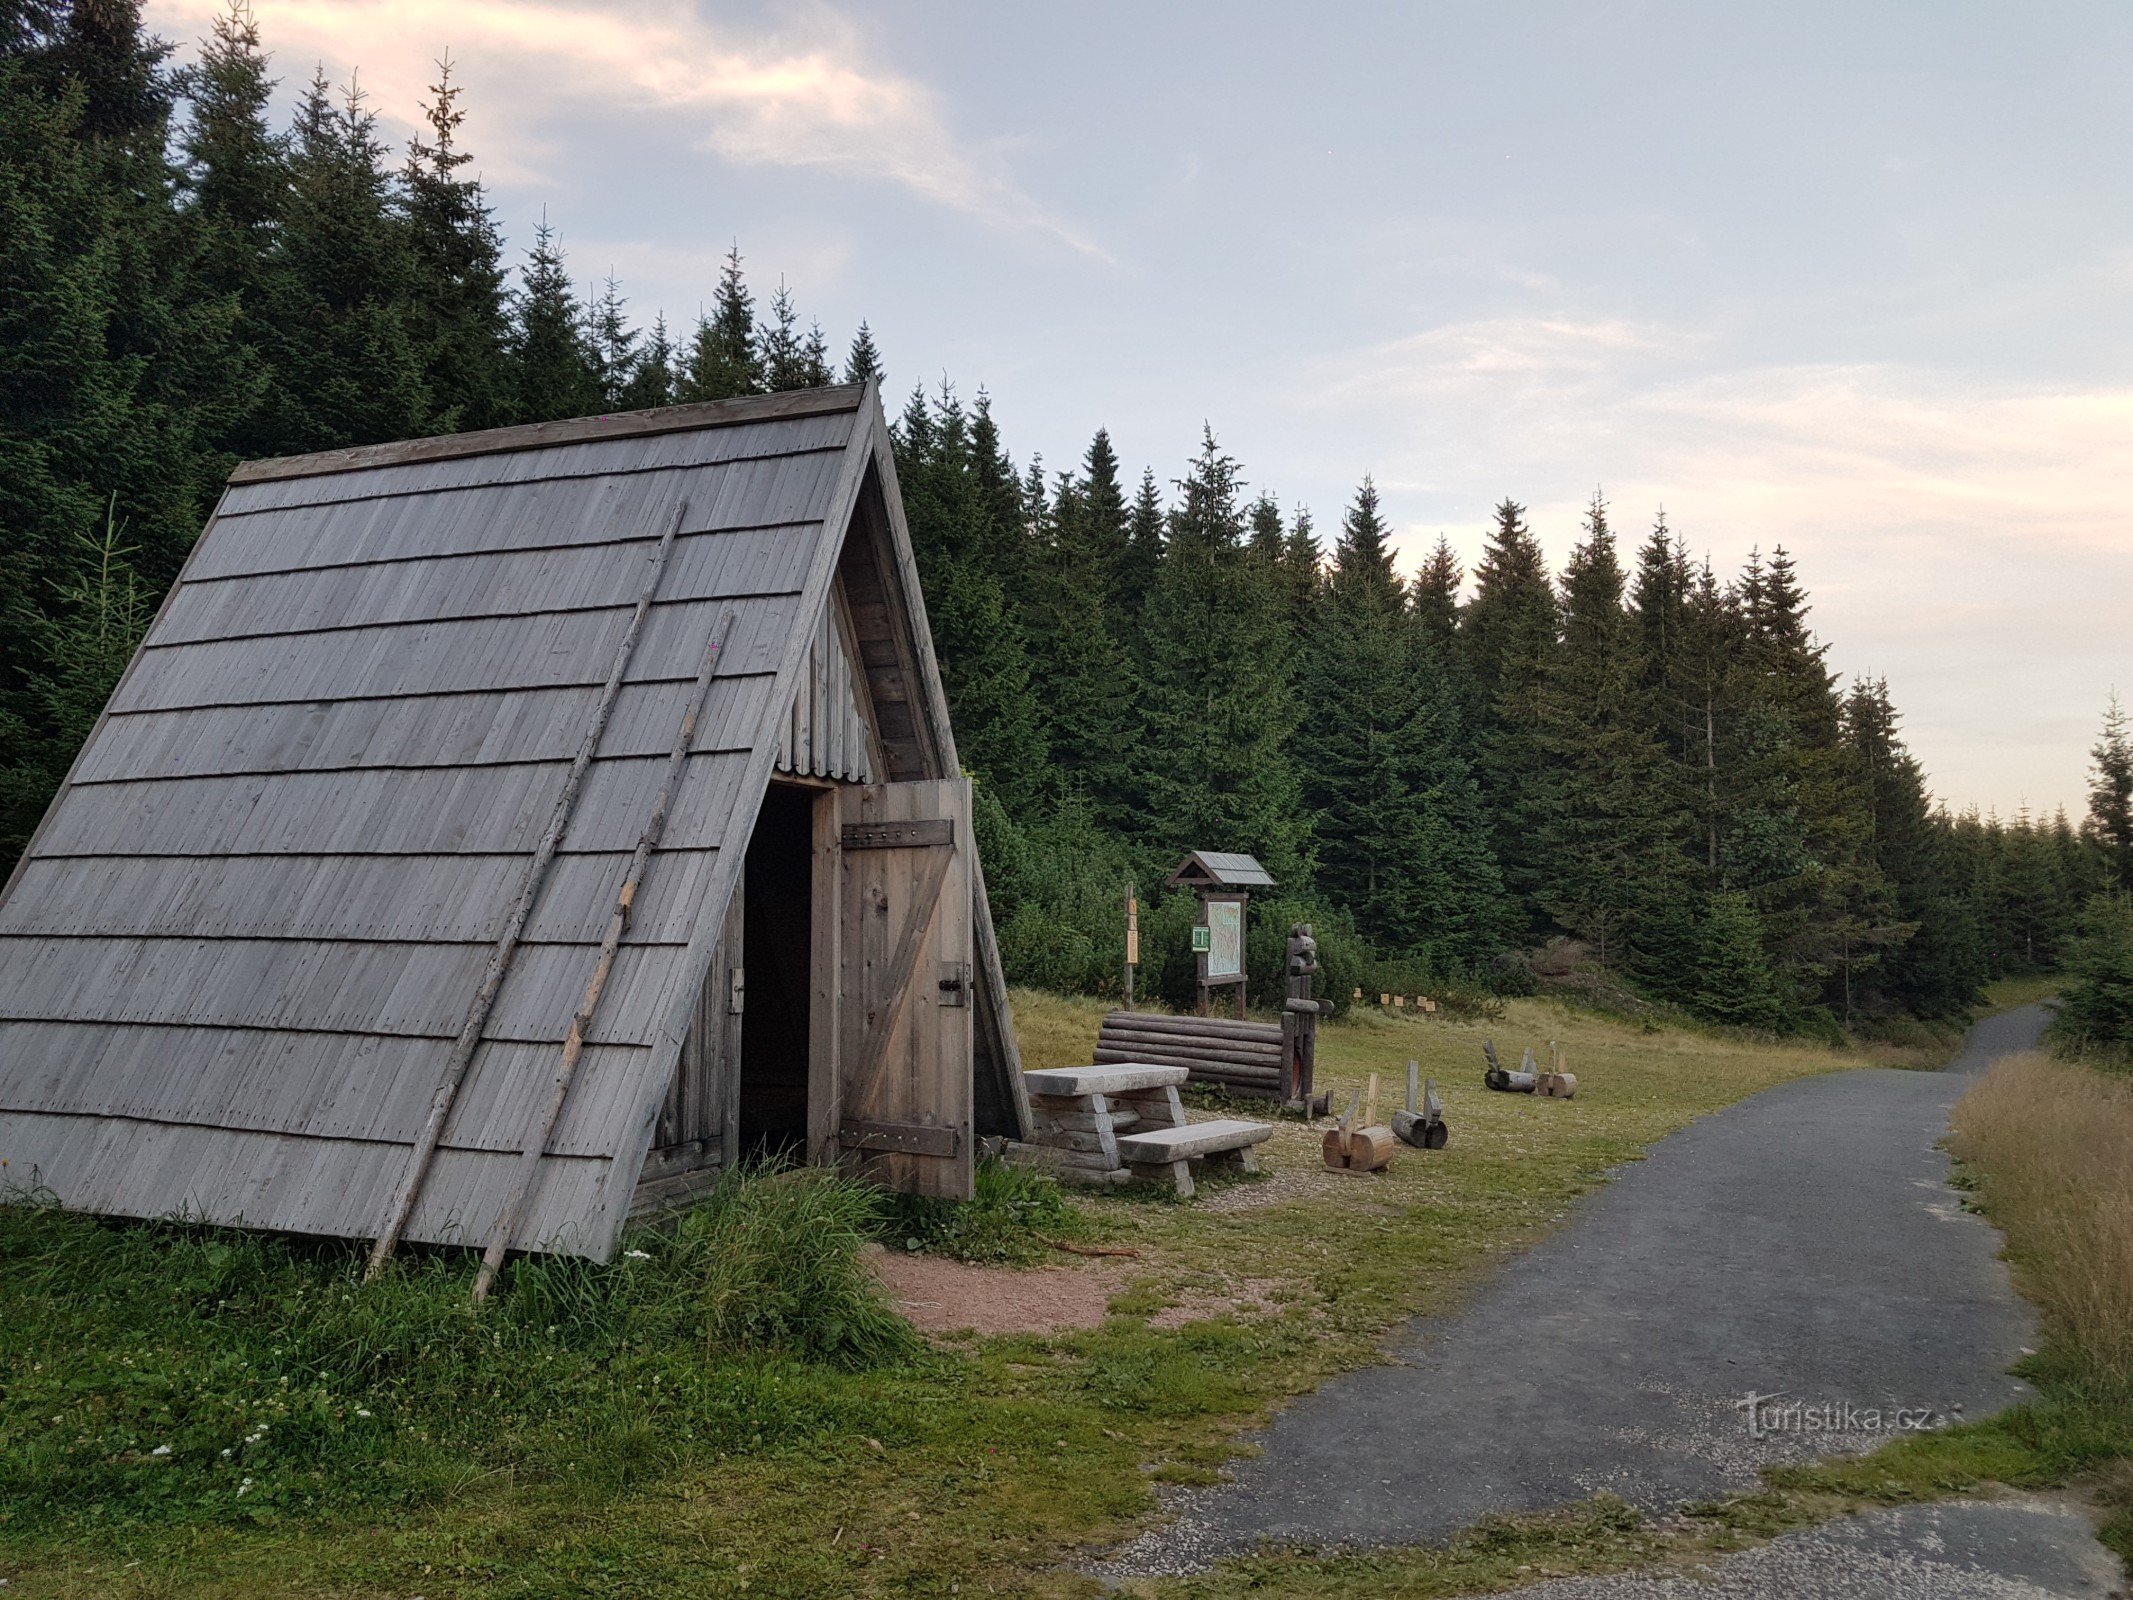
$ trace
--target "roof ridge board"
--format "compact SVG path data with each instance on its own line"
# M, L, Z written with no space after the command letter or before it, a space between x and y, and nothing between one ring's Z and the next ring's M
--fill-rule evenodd
M238 485L365 470L372 467L443 460L610 439L658 435L859 410L867 388L862 385L842 385L547 422L243 462L231 472L228 483Z

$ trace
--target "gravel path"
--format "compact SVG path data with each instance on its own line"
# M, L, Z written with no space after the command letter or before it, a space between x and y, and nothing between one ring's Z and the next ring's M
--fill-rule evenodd
M2035 1340L2032 1312L2013 1294L1990 1226L1960 1208L1938 1140L1968 1077L2000 1055L2033 1046L2046 1014L2031 1006L1981 1022L1950 1069L1935 1073L1866 1069L1787 1083L1689 1126L1584 1200L1568 1225L1515 1262L1459 1316L1412 1324L1388 1349L1393 1363L1344 1375L1282 1412L1229 1486L1181 1498L1177 1520L1127 1547L1097 1570L1107 1578L1195 1571L1258 1543L1376 1547L1439 1540L1494 1513L1545 1510L1604 1491L1657 1511L1756 1486L1763 1466L1874 1446L1892 1428L1984 1415L2028 1393L2005 1369ZM1752 1428L1742 1402L1767 1397Z

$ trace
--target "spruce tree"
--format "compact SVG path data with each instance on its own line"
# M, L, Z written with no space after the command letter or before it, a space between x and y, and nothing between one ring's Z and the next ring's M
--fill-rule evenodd
M801 367L802 387L819 387L831 384L835 379L830 360L827 338L818 320L810 323L809 331L803 346Z
M1790 1024L1790 1007L1781 981L1773 970L1765 949L1765 930L1753 905L1746 896L1732 891L1712 896L1696 944L1690 1007L1700 1015L1720 1024L1764 1031L1780 1031Z
M1872 819L1860 772L1842 740L1841 705L1822 645L1806 626L1807 602L1788 554L1780 547L1765 564L1753 556L1740 586L1747 636L1742 665L1741 757L1733 774L1731 844L1722 847L1724 882L1749 894L1764 921L1778 969L1805 998L1841 1008L1843 986L1893 918L1888 887L1865 848Z
M1584 537L1564 567L1561 643L1551 657L1539 700L1539 742L1547 766L1533 787L1540 798L1537 901L1560 925L1589 941L1603 966L1619 965L1646 917L1678 902L1688 876L1677 846L1686 829L1686 812L1675 785L1675 769L1650 727L1643 690L1644 660L1637 622L1625 606L1625 581L1603 499L1596 490L1587 512Z
M1495 849L1507 884L1528 916L1537 920L1545 870L1540 830L1545 803L1541 790L1547 761L1542 739L1543 693L1557 641L1559 608L1540 548L1524 521L1524 507L1507 499L1496 508L1496 520L1476 577L1476 594L1462 615L1461 648L1474 696L1479 772L1495 829Z
M641 358L636 344L641 334L626 321L626 304L611 268L598 297L586 311L586 341L604 409L622 409Z
M1440 674L1451 675L1459 658L1460 593L1466 575L1447 537L1441 534L1418 570L1410 589L1411 611L1425 649L1425 660Z
M1300 640L1322 593L1325 581L1324 558L1309 509L1299 503L1290 516L1278 564L1281 587L1292 637Z
M199 281L205 289L234 300L233 356L244 364L246 396L220 441L240 456L270 453L251 431L254 411L265 403L270 387L261 351L270 341L263 323L273 299L268 286L289 178L286 143L270 126L267 110L274 87L253 14L245 0L232 0L229 10L216 19L187 80L188 117L181 138L187 203L200 239Z
M1169 855L1196 848L1238 849L1256 855L1278 877L1294 885L1309 875L1308 835L1301 821L1297 779L1286 752L1296 715L1288 686L1288 654L1277 594L1269 577L1246 553L1240 467L1218 447L1210 429L1187 476L1177 484L1181 501L1171 514L1160 564L1143 616L1146 651L1143 832L1148 847Z
M366 95L352 82L337 102L324 76L314 77L299 106L289 159L290 183L269 284L273 299L263 321L275 392L258 430L273 453L292 453L419 436L429 430L433 414L416 302L416 264L410 235Z
M861 384L873 379L885 384L886 376L876 344L866 321L862 320L848 353L842 380L848 384Z
M1030 591L1030 571L1034 542L1033 519L1043 516L1045 497L1040 460L1032 463L1036 487L1034 496L1028 493L1005 447L991 408L989 393L980 388L969 416L969 446L984 522L978 554L988 567L1001 595L1005 625L1019 632Z
M2086 829L2102 858L2105 884L2113 891L2133 890L2133 729L2114 691L2108 700L2099 743L2092 750L2093 773Z
M746 285L737 244L728 251L710 315L700 318L683 366L678 397L686 401L715 400L763 392L764 377L759 358L752 295Z
M136 6L115 0L43 15L19 6L9 14L0 68L0 408L0 712L0 860L11 860L71 760L83 729L59 715L62 686L77 679L60 648L79 619L86 553L102 534L122 527L144 606L151 607L174 574L231 462L219 447L254 400L254 378L234 337L237 297L210 284L200 219L181 204L181 175L171 157L170 116L175 91L164 44L143 34Z
M675 385L674 364L675 354L663 312L658 313L641 349L637 351L629 378L618 400L619 408L626 410L650 409L673 404Z
M1333 902L1352 911L1360 932L1386 950L1422 955L1447 968L1479 965L1495 954L1507 930L1504 901L1477 788L1459 751L1456 710L1425 662L1426 646L1408 616L1374 485L1366 479L1344 519L1329 577L1307 633L1294 749L1318 850L1317 884Z
M895 430L897 469L939 663L953 714L960 758L1015 822L1032 816L1047 788L1043 721L1031 684L1030 665L1021 630L1012 624L988 543L994 533L997 501L985 485L968 414L945 383L936 403L915 390Z
M773 392L808 387L811 379L806 344L799 329L797 313L787 284L782 276L771 298L769 320L757 329L757 362L763 389Z
M1682 545L1673 538L1662 509L1639 552L1631 599L1642 657L1641 683L1654 732L1677 762L1685 762L1690 743L1687 726L1680 713L1687 698L1685 676L1688 657L1689 603L1697 579Z
M1846 994L1846 1021L1862 1000L1873 999L1927 1019L1960 1016L1975 1000L1986 976L1984 947L1955 856L1955 844L1945 818L1934 812L1921 767L1901 740L1899 718L1884 681L1861 679L1854 684L1845 704L1845 738L1863 780L1870 820L1869 851L1872 864L1889 887L1889 916L1868 927L1863 941L1872 960L1863 995ZM1849 988L1864 963L1847 960L1841 973Z
M1146 467L1132 503L1125 546L1118 559L1113 577L1114 629L1137 661L1143 659L1146 641L1140 628L1147 600L1155 584L1163 549L1167 512L1152 469Z
M1735 717L1736 665L1746 648L1746 626L1733 591L1720 585L1708 560L1692 573L1682 614L1682 641L1673 680L1659 711L1672 728L1696 823L1690 853L1703 863L1706 884L1716 884L1721 868L1721 837L1727 826L1723 791L1730 781Z
M521 421L533 422L590 415L604 408L598 357L589 337L584 309L576 299L561 249L544 216L537 228L517 299L512 353L516 364L517 411Z
M507 353L510 335L502 240L479 179L462 175L473 158L457 144L457 132L465 119L448 56L438 62L439 75L423 114L429 132L412 139L401 178L409 245L412 253L412 333L422 353L424 378L439 431L500 427L514 416L513 376Z
M1085 797L1095 818L1106 828L1121 830L1130 825L1132 793L1128 780L1134 758L1133 667L1110 625L1110 575L1113 557L1123 535L1123 507L1108 439L1099 432L1086 455L1081 476L1061 478L1054 498L1033 524L1037 531L1029 567L1029 596L1023 612L1033 676L1046 719L1049 756L1065 795Z

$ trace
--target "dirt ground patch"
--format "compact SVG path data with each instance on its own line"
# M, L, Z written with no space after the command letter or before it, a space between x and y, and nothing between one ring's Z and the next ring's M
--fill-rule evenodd
M869 1263L898 1309L924 1334L944 1334L968 1329L982 1334L1043 1333L1102 1326L1110 1297L1125 1288L1126 1272L1120 1267L1102 1264L1048 1266L1028 1269L977 1266L923 1254L882 1251L869 1253Z

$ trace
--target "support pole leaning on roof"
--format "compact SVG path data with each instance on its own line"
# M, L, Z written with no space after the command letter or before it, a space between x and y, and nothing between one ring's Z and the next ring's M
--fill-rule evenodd
M521 886L444 1069L389 1214L369 1256L364 1281L375 1280L390 1259L418 1201L457 1094L464 1081L550 865L572 818L584 776L602 739L648 613L662 581L672 550L689 507L683 498L652 559L652 570L617 648L592 719L553 808L549 823L526 867Z
M615 963L621 941L684 774L711 683L735 620L731 609L724 614L696 680L672 749L650 820L639 839L612 910L595 969L569 1027L547 1100L521 1151L510 1193L493 1229L473 1291L473 1304L484 1301L506 1254L574 1080L590 1026Z

